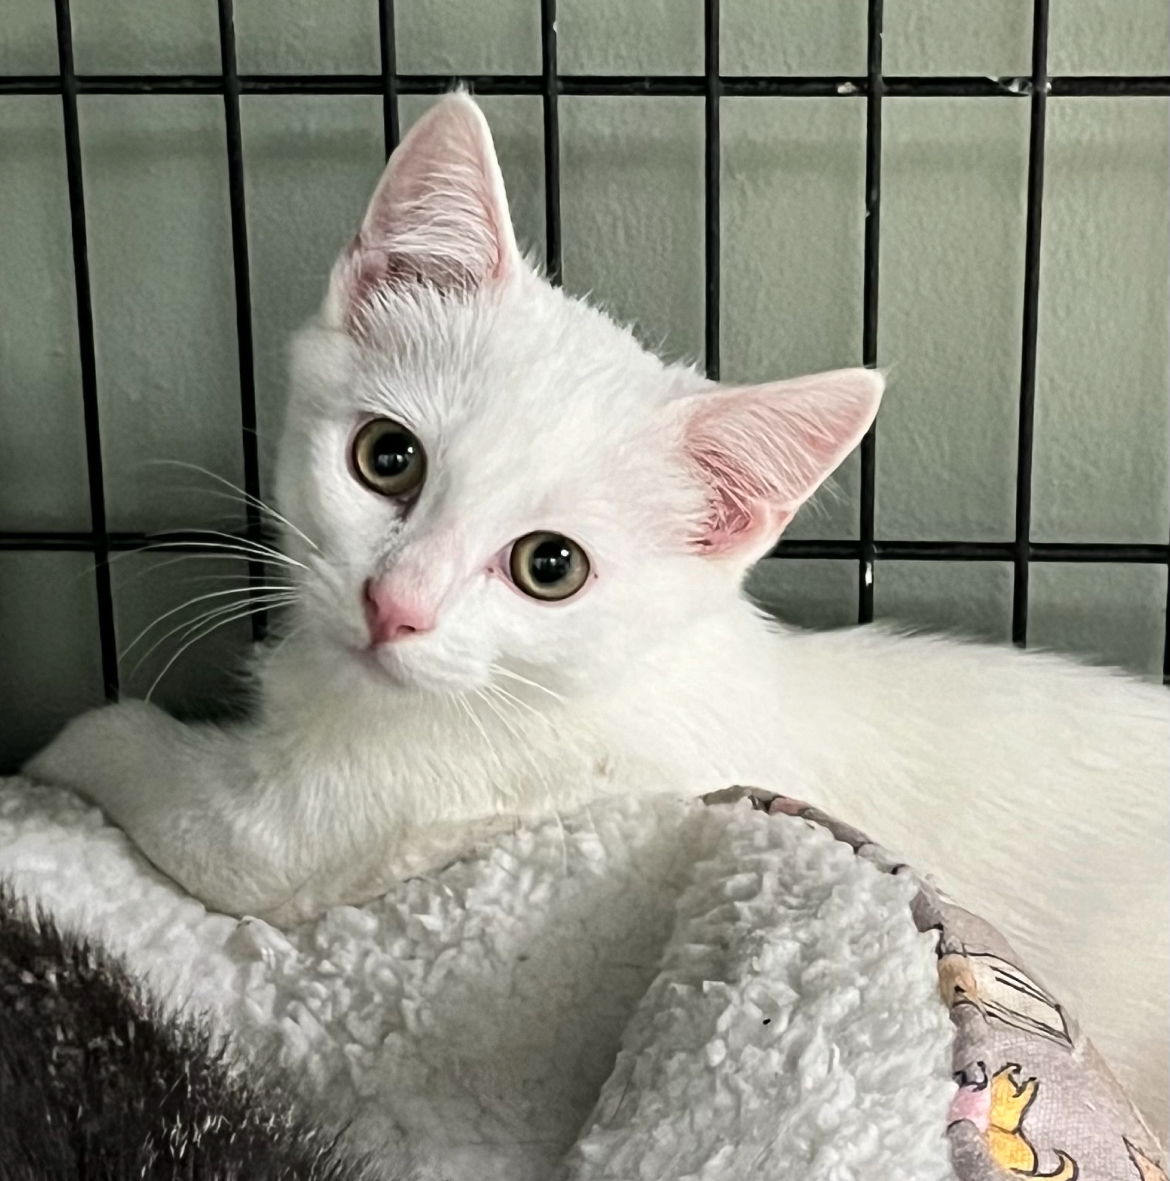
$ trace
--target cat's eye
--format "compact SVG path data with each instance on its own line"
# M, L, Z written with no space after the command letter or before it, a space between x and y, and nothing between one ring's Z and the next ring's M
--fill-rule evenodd
M415 435L404 426L390 419L378 418L368 422L358 431L352 446L352 466L357 476L370 490L387 497L405 497L417 490L423 482L426 472L426 456L421 444Z
M546 601L564 600L577 593L585 583L590 573L590 562L583 549L571 539L555 533L542 531L528 534L514 543L510 554L509 568L512 580L519 589L532 597Z

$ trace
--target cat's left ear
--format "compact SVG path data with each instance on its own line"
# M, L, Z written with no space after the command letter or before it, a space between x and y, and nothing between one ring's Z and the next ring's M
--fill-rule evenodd
M325 310L327 320L350 329L359 320L362 310L381 291L424 285L443 292L466 293L506 276L522 264L513 233L503 181L488 124L480 109L466 94L456 93L443 98L415 123L390 158L367 209L359 233L335 266Z
M706 511L687 539L694 552L714 557L726 556L751 563L768 551L798 509L859 442L877 414L885 379L876 371L858 368L831 372L755 387L719 388L684 398L670 406L681 432L681 445L687 470L702 483L706 498Z

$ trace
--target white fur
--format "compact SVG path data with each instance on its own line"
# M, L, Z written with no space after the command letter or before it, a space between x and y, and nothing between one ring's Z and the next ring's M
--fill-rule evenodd
M149 707L132 702L77 719L29 768L33 775L77 788L100 803L162 869L213 906L286 920L373 895L395 878L455 856L478 830L512 816L572 810L608 792L697 794L739 781L805 797L874 835L1002 928L1054 991L1080 1003L1087 1028L1162 1127L1167 1081L1167 882L1170 698L1160 689L1065 661L943 639L900 637L875 628L810 636L768 624L739 595L740 580L794 500L791 479L768 478L767 464L787 464L784 446L751 446L730 487L716 488L688 451L689 407L720 396L692 370L664 365L601 314L547 285L519 261L509 234L496 241L506 263L472 289L386 283L368 299L339 267L323 315L298 338L277 485L298 597L288 637L259 658L257 717L236 729L187 728ZM880 381L856 370L822 380L823 416L811 421L805 381L792 446L800 453L804 496L859 436L876 407ZM409 512L369 492L350 475L346 452L357 423L384 414L411 426L428 451L428 481ZM573 600L552 606L523 597L500 573L510 541L534 529L558 530L585 546L597 577ZM438 609L436 630L367 653L360 586L375 575ZM466 168L466 119L478 119L488 225L507 224L490 138L468 99L448 98L429 118L461 121L459 168ZM697 545L720 498L733 504L737 542L705 554ZM761 431L782 428L791 386L753 393ZM395 167L432 177L442 136L424 134ZM363 298L358 330L345 310ZM704 411L702 438L719 428ZM784 504L759 498L781 487Z

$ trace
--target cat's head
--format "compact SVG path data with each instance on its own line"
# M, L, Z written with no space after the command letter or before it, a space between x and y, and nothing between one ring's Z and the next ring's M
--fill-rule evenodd
M290 407L279 459L278 493L281 509L316 545L289 531L285 546L305 567L300 624L335 646L337 661L351 661L388 686L477 689L500 667L565 694L592 684L665 642L685 643L686 627L732 605L746 569L770 548L800 505L856 444L876 414L883 381L872 371L854 369L756 387L722 388L687 367L665 364L600 312L548 284L519 254L487 122L470 98L455 94L440 101L411 130L389 161L357 236L334 267L321 315L294 342Z

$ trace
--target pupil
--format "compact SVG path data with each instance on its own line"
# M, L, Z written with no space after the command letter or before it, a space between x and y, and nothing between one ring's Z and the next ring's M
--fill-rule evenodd
M410 465L414 457L414 441L412 437L402 432L391 432L379 438L373 449L373 463L378 476L386 478L394 478L404 473Z
M534 549L530 562L531 572L535 581L545 586L561 581L569 572L573 553L564 541L550 539L543 542Z

